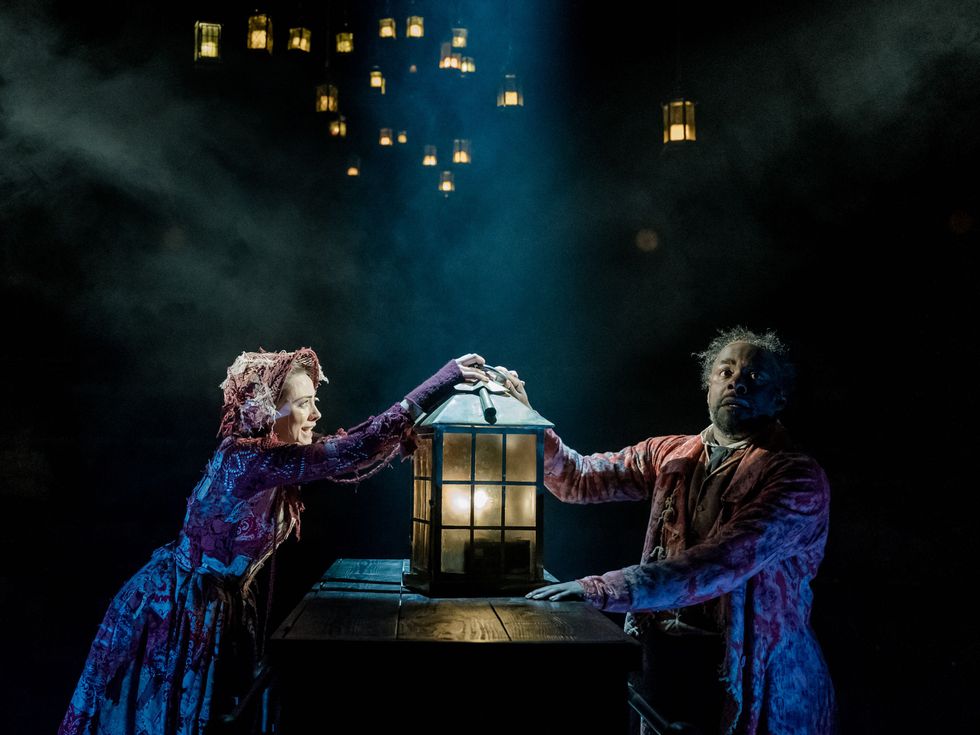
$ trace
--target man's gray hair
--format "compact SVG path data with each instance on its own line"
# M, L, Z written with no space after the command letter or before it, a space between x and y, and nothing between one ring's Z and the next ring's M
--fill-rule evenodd
M745 342L767 351L775 358L778 369L776 379L780 382L783 393L787 394L792 390L796 373L795 368L790 360L788 347L775 331L769 330L759 334L741 326L737 326L730 329L720 330L718 334L710 343L705 351L693 354L700 362L702 370L702 388L709 388L712 367L722 349L733 342Z

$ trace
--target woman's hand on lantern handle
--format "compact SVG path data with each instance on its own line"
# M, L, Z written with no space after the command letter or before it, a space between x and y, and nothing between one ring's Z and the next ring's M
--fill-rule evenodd
M512 371L503 366L497 366L493 368L504 380L503 384L508 390L512 396L523 403L529 408L531 407L529 401L525 388L525 381L520 379L516 371Z
M475 383L479 381L488 382L490 379L486 372L481 369L485 364L485 359L477 353L469 353L454 360L459 367L465 381L471 383Z

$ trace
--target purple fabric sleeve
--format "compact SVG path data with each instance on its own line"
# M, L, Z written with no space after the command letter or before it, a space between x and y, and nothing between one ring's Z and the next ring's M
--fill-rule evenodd
M417 387L406 396L406 400L411 402L427 413L438 405L452 387L463 380L461 369L455 360L450 360L435 374Z
M615 611L624 611L630 608L631 602L631 593L624 574L623 570L614 570L601 575L588 576L577 580L584 588L583 598L597 609Z

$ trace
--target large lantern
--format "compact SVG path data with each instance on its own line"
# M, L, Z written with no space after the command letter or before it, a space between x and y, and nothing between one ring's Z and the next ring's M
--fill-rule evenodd
M423 151L423 155L422 166L437 166L437 151L435 145L425 145Z
M385 94L386 84L385 78L379 67L375 66L369 71L369 83L371 88L379 92L383 95Z
M441 172L438 190L448 197L449 193L455 191L455 181L453 171L444 171Z
M467 47L468 30L464 27L452 27L452 47L458 49Z
M459 384L453 396L417 423L418 447L413 460L413 486L414 490L411 571L405 575L405 585L437 596L526 592L544 583L542 533L544 431L553 424L511 396L501 385Z
M663 143L672 143L696 140L695 105L693 101L682 98L678 98L663 104Z
M335 39L335 49L338 54L348 54L353 52L354 44L354 33L346 30L337 33Z
M544 431L553 424L512 396L500 384L457 385L454 394L417 424L418 446L413 463L412 560L410 573L405 575L405 585L436 596L523 593L544 583L541 495L544 491Z
M348 177L356 177L360 175L360 158L355 155L351 155L348 159L346 172Z
M195 23L195 42L194 61L220 61L220 46L221 24L213 23L208 23L199 21Z
M347 125L345 116L338 114L330 121L329 128L329 132L332 137L346 137L347 133Z
M379 145L384 146L392 146L394 141L392 128L381 128L379 135Z
M248 24L247 48L251 50L265 50L271 55L273 47L273 31L271 18L265 14L256 14L249 17Z
M460 67L461 72L464 74L472 73L476 71L476 66L475 61L473 57L465 56L461 58Z
M379 18L379 38L385 38L394 39L397 37L396 22L393 17Z
M424 17L416 15L412 15L407 18L406 27L406 36L409 38L420 38L424 37Z

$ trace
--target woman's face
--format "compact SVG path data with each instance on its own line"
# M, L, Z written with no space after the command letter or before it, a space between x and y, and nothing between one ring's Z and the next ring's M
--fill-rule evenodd
M280 441L287 443L310 444L313 438L312 431L321 415L316 406L315 388L309 375L304 372L291 374L285 382L278 407L281 417L276 420L274 430Z

